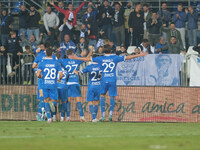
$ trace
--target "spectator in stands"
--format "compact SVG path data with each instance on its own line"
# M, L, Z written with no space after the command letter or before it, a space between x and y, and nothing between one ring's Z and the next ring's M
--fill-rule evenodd
M31 47L28 45L26 45L25 48L25 52L23 54L24 70L23 74L24 84L28 84L29 85L33 84L34 80L33 82L34 78L34 73L32 67L32 66L34 59L33 52L31 51Z
M0 78L0 84L6 84L7 82L7 67L6 69L7 63L7 51L3 45L0 50L0 69L1 73Z
M83 39L84 37L87 43L88 41L88 31L85 24L82 24L81 27L80 31L77 31L76 42L77 44L79 41L79 39L83 37Z
M196 52L200 53L200 42L198 45L193 47L193 50L198 51Z
M95 18L94 20L91 16L90 18L88 18L87 26L88 32L87 30L88 34L88 49L91 44L94 48L96 52L97 37L98 35L98 26Z
M57 11L56 14L57 15L59 19L59 23L58 27L59 27L63 24L63 20L65 17L65 15L59 11ZM58 7L62 9L64 9L64 3L61 1L58 2Z
M131 42L132 42L131 45L135 46L139 46L142 41L144 32L144 14L141 10L141 5L140 3L136 4L136 7L133 13L132 11L129 17L129 25L130 31L132 35Z
M56 44L57 40L56 31L59 25L59 19L57 15L53 12L52 11L51 7L49 5L46 10L46 14L45 12L43 19L45 28L49 38L50 43L54 45Z
M189 5L188 10L186 8L185 10L187 17L188 24L187 24L189 44L189 46L193 46L197 45L197 40L198 24L198 13L193 11L195 10L190 6Z
M92 19L96 20L97 10L92 8L94 7L92 5L88 5L87 10L83 16L82 19L82 23L86 25L86 27L88 23L91 19L94 20Z
M32 51L32 52L36 53L36 50L39 45L42 41L43 35L43 33L40 34L40 36L39 40L36 41L35 36L34 35L30 36L29 40L28 40L24 37L22 33L20 34L22 42L21 43L22 48L23 47L27 45L30 46L30 47Z
M92 9L95 9L99 6L95 7L92 1L90 1L85 9L84 7L79 14L80 19L81 18L85 15L88 10L88 6L92 6ZM96 13L96 15L97 15L97 14Z
M84 0L78 8L74 9L73 4L69 4L68 6L68 10L63 9L55 5L53 0L49 2L52 6L53 6L59 11L65 15L66 21L66 28L63 29L66 30L65 33L69 34L71 39L73 39L73 35L74 27L77 27L77 14L81 9L84 5L86 0Z
M171 54L180 54L182 51L185 55L186 53L186 52L183 47L180 43L176 41L176 37L172 36L170 42L171 43L169 43L165 46L159 49L159 51L163 51L168 50L168 53Z
M40 31L39 30L39 22L41 18L40 14L36 11L34 6L33 4L30 8L30 12L27 19L28 21L27 20L28 26L28 37L29 39L31 35L34 35L37 41L38 40L39 40Z
M63 24L63 21L65 17L65 15L59 11L57 11L56 15L57 15L59 19L59 23L58 28ZM58 2L58 7L62 9L64 9L64 3L61 1ZM61 32L59 32L58 35L59 38L58 41L61 42Z
M186 14L187 13L183 12L183 8L182 4L178 4L178 6L177 10L174 15L173 18L173 22L175 23L176 29L180 32L182 41L183 43L184 49L186 45L185 40L185 25L187 18Z
M19 34L21 34L22 33L24 37L26 37L26 33L28 25L27 22L28 15L28 11L27 11L25 6L23 5L21 5L19 15Z
M60 44L61 58L63 59L65 55L67 50L72 49L75 54L76 52L76 48L74 43L71 39L70 41L70 37L67 33L64 37L64 41Z
M119 50L116 51L116 55L127 55L127 51L125 45L121 45Z
M107 38L104 31L102 30L99 31L98 39L96 47L98 50L98 47L103 46L104 46L104 40L107 39Z
M124 12L125 10L123 6L121 1L119 1L119 2L115 4L114 18L113 21L113 28L112 30L115 36L116 40L116 45L119 46L123 44L124 46L125 42L125 34L124 19Z
M167 45L165 41L164 37L160 37L160 39L159 43L156 44L154 54L167 54L168 52L168 50L167 49L162 51L158 50L160 49Z
M81 36L80 41L76 46L77 50L76 48L76 55L79 56L81 55L81 53L83 50L88 48L86 41L84 37L82 37Z
M143 39L142 43L137 47L140 49L140 52L148 52L149 54L153 54L154 53L154 49L149 43L148 39Z
M140 54L140 50L137 46L134 50L133 54L138 55L136 54Z
M109 4L108 0L106 0L102 3L104 4L98 7L99 13L99 25L102 30L104 30L109 40L110 38L111 40L111 35L112 23L111 19L113 18L114 12L111 6L109 6Z
M112 50L112 53L115 54L116 52L116 46L115 46L113 41L112 40L108 40L108 44L109 44ZM105 43L104 41L104 45L107 45Z
M10 34L10 36L7 41L5 45L3 45L8 53L12 54L11 57L10 62L12 71L9 75L9 76L13 76L17 74L15 73L19 73L19 69L18 72L15 72L18 68L20 64L20 56L22 53L22 48L20 46L20 42L17 36L16 37L16 33L15 31L11 31Z
M99 46L97 49L97 53L102 54L103 54L103 46Z
M161 18L162 23L164 26L164 28L167 28L169 25L169 23L171 19L171 14L170 13L167 9L167 3L163 2L165 3L162 3L162 9L157 12L157 13L159 17L160 20ZM162 36L166 39L164 40L167 40L167 36L165 32L162 32Z
M11 30L12 26L12 17L8 14L6 10L2 10L1 15L2 13L1 20L1 44L4 45L5 45L7 41L9 38L9 34Z
M162 23L160 19L158 19L157 14L158 13L154 12L152 13L152 17L148 20L147 25L147 27L149 31L149 40L151 45L154 46L158 43L161 33L160 34L160 29L162 25Z
M173 22L170 24L170 28L165 28L161 27L161 30L166 33L167 37L167 38L166 40L169 44L172 36L176 37L176 41L178 42L183 46L180 32L175 28L175 24ZM165 26L165 24L162 25Z
M152 16L152 12L149 10L149 6L146 2L143 6L144 16L144 21L145 19L144 26L144 34L143 38L146 39L150 38L149 37L149 33L147 27L147 23L149 20L149 18L150 20Z
M125 21L125 45L126 47L130 46L130 34L128 22L129 18L131 12L135 10L132 8L132 6L131 2L128 2L126 6L128 8L126 8L124 13Z

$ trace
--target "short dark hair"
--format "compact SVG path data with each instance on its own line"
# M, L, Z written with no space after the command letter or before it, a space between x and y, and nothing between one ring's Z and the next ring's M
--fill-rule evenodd
M141 41L145 43L149 42L148 39L144 39Z
M148 3L144 3L143 6L144 7L149 7L149 4Z
M30 46L28 45L26 45L25 48L26 50L30 50Z
M56 55L57 58L60 59L61 59L61 52L57 52Z
M46 49L51 47L51 44L48 42L47 41L44 45Z
M72 49L68 49L66 52L67 57L68 55L72 55L74 53Z
M170 39L173 38L177 39L176 38L175 36L171 36Z
M163 2L162 5L164 4L168 5L167 4L166 2Z
M105 44L107 45L104 45L103 50L103 52L107 54L111 53L112 48L111 47L109 44Z
M46 55L48 56L52 56L53 52L53 49L49 48L47 48L46 51Z
M178 3L177 7L178 6L183 6L182 3Z

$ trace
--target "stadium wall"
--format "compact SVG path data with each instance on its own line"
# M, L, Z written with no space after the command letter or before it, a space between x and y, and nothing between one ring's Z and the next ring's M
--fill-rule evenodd
M118 87L118 95L119 95L116 99L116 104L114 114L113 121L130 122L200 122L200 88L176 87ZM37 110L38 101L36 96L37 86L5 86L0 86L0 120L36 120ZM87 86L82 86L83 105L85 118L88 122L92 119L89 113L89 109L86 101ZM71 117L72 121L79 121L79 113L75 102L72 102L71 113ZM107 95L106 100L106 117L108 117L109 105L109 98ZM98 116L100 118L100 110ZM58 119L60 118L58 114Z

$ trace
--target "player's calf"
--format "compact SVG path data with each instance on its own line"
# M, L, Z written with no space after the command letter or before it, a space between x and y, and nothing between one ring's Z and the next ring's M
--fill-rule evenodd
M105 95L101 95L100 100L101 113L101 117L100 121L105 121Z
M93 102L89 101L91 102L88 102L89 107L91 115L92 115L92 120L95 120L96 118L96 114L94 109Z
M83 109L81 101L81 97L76 97L77 102L77 106L80 114L80 122L84 122L85 121L84 116Z

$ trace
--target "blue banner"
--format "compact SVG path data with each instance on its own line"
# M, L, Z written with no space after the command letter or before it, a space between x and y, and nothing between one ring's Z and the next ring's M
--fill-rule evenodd
M183 59L183 56L176 54L171 55L169 54L161 54L155 55L151 54L153 55L148 55L144 57L140 57L135 59L126 61L124 62L120 62L117 67L117 85L125 85L154 86L180 86L180 78L179 73Z

